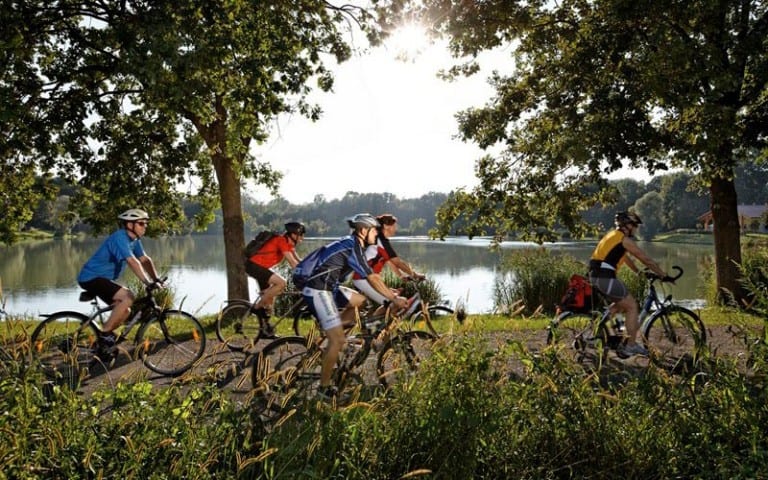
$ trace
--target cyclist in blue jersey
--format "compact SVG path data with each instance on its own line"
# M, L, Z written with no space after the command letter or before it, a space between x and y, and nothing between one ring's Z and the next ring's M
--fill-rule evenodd
M294 283L301 288L304 300L326 334L328 345L323 355L321 370L319 396L332 400L338 394L336 387L331 385L332 370L346 342L344 326L355 322L355 309L365 302L366 297L362 294L341 285L353 271L368 282L373 289L390 301L398 308L406 308L406 299L398 296L389 289L378 274L374 273L365 258L365 249L377 242L379 222L371 214L356 214L346 220L353 230L352 234L322 247L306 256L297 266L294 272Z
M97 296L105 302L114 306L109 318L102 327L102 335L98 342L105 350L114 345L115 337L113 331L129 317L131 307L135 298L133 293L125 287L115 282L120 276L127 265L142 282L147 285L158 281L158 274L150 257L146 255L140 240L146 231L149 219L148 213L139 209L130 209L117 216L122 227L108 236L93 255L84 265L77 278L78 283L84 290Z

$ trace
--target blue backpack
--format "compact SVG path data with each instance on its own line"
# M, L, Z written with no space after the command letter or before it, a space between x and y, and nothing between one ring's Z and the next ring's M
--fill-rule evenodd
M312 273L320 260L321 254L325 249L324 245L312 252L299 262L293 271L292 281L297 289L303 289L304 287L312 277Z

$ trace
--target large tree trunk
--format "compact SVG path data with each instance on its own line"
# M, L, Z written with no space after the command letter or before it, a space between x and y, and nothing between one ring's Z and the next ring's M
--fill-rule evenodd
M739 268L741 264L740 229L737 208L737 195L733 179L719 177L712 180L710 185L711 203L711 210L713 218L716 276L718 292L718 300L722 302L732 299L742 305L742 300L746 298L744 289L740 282L741 274Z
M219 192L223 217L223 233L228 299L244 299L249 300L248 283L243 260L244 236L244 224L241 199L240 178L237 172L233 167L233 160L229 151L226 138L226 124L228 116L221 97L217 95L215 102L217 118L208 124L204 124L198 116L191 114L188 117L200 133L209 149L219 186Z
M241 195L239 178L232 166L232 160L218 153L213 156L213 161L218 181L223 219L223 230L225 261L227 279L228 299L249 299L247 278L244 266L242 251L244 246L244 224L242 212Z

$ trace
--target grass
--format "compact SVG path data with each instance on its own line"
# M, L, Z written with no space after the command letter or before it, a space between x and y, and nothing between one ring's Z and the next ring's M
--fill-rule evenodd
M85 396L61 387L44 390L38 373L22 366L0 380L0 470L10 478L144 478L152 471L155 478L338 478L361 479L417 478L765 478L768 474L768 440L761 427L768 422L765 357L754 351L756 366L752 377L743 375L726 359L702 358L695 373L676 375L650 366L639 370L587 372L552 348L532 353L517 341L491 347L478 335L460 335L440 344L438 353L422 361L417 380L366 401L339 408L315 402L268 430L246 400L237 405L226 393L202 382L154 390L146 380L126 383ZM458 331L474 333L544 329L547 316L470 315ZM700 312L707 323L763 322L756 317L714 307ZM3 333L15 335L32 324L15 321Z

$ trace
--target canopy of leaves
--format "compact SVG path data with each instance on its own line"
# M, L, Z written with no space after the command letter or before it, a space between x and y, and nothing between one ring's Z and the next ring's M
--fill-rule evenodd
M468 234L479 234L489 225L500 227L500 233L516 230L536 239L545 239L557 220L576 233L584 232L578 213L595 202L610 201L612 194L605 177L623 167L643 168L651 173L677 166L700 175L705 184L716 178L732 178L734 166L740 161L765 157L768 138L768 4L759 0L721 1L714 0L664 1L649 0L477 2L454 0L425 0L412 12L396 1L389 13L419 16L436 34L448 36L453 54L470 60L449 70L450 75L470 74L479 70L475 60L479 52L497 48L510 54L509 73L494 72L489 79L497 94L484 106L463 111L458 116L461 138L499 152L477 161L478 187L471 191L458 191L440 213L440 236L449 232L452 224L461 219L469 224Z
M0 82L0 166L5 180L9 169L25 175L3 190L5 206L24 213L0 221L4 241L17 228L15 220L27 218L30 197L29 174L53 171L78 182L82 188L72 205L100 231L113 225L116 212L134 205L152 211L154 228L169 231L178 229L182 216L181 202L193 193L204 207L197 216L199 226L211 219L217 191L212 155L219 154L231 160L240 179L250 178L274 188L281 176L249 153L250 144L268 137L270 121L280 113L293 112L317 119L322 111L305 99L315 81L317 88L331 91L334 81L324 62L346 60L352 53L348 35L352 24L375 42L377 35L364 9L308 0L256 2L246 0L218 1L178 0L173 2L115 1L33 0L1 3L0 10L3 19ZM17 198L5 194L14 186Z

